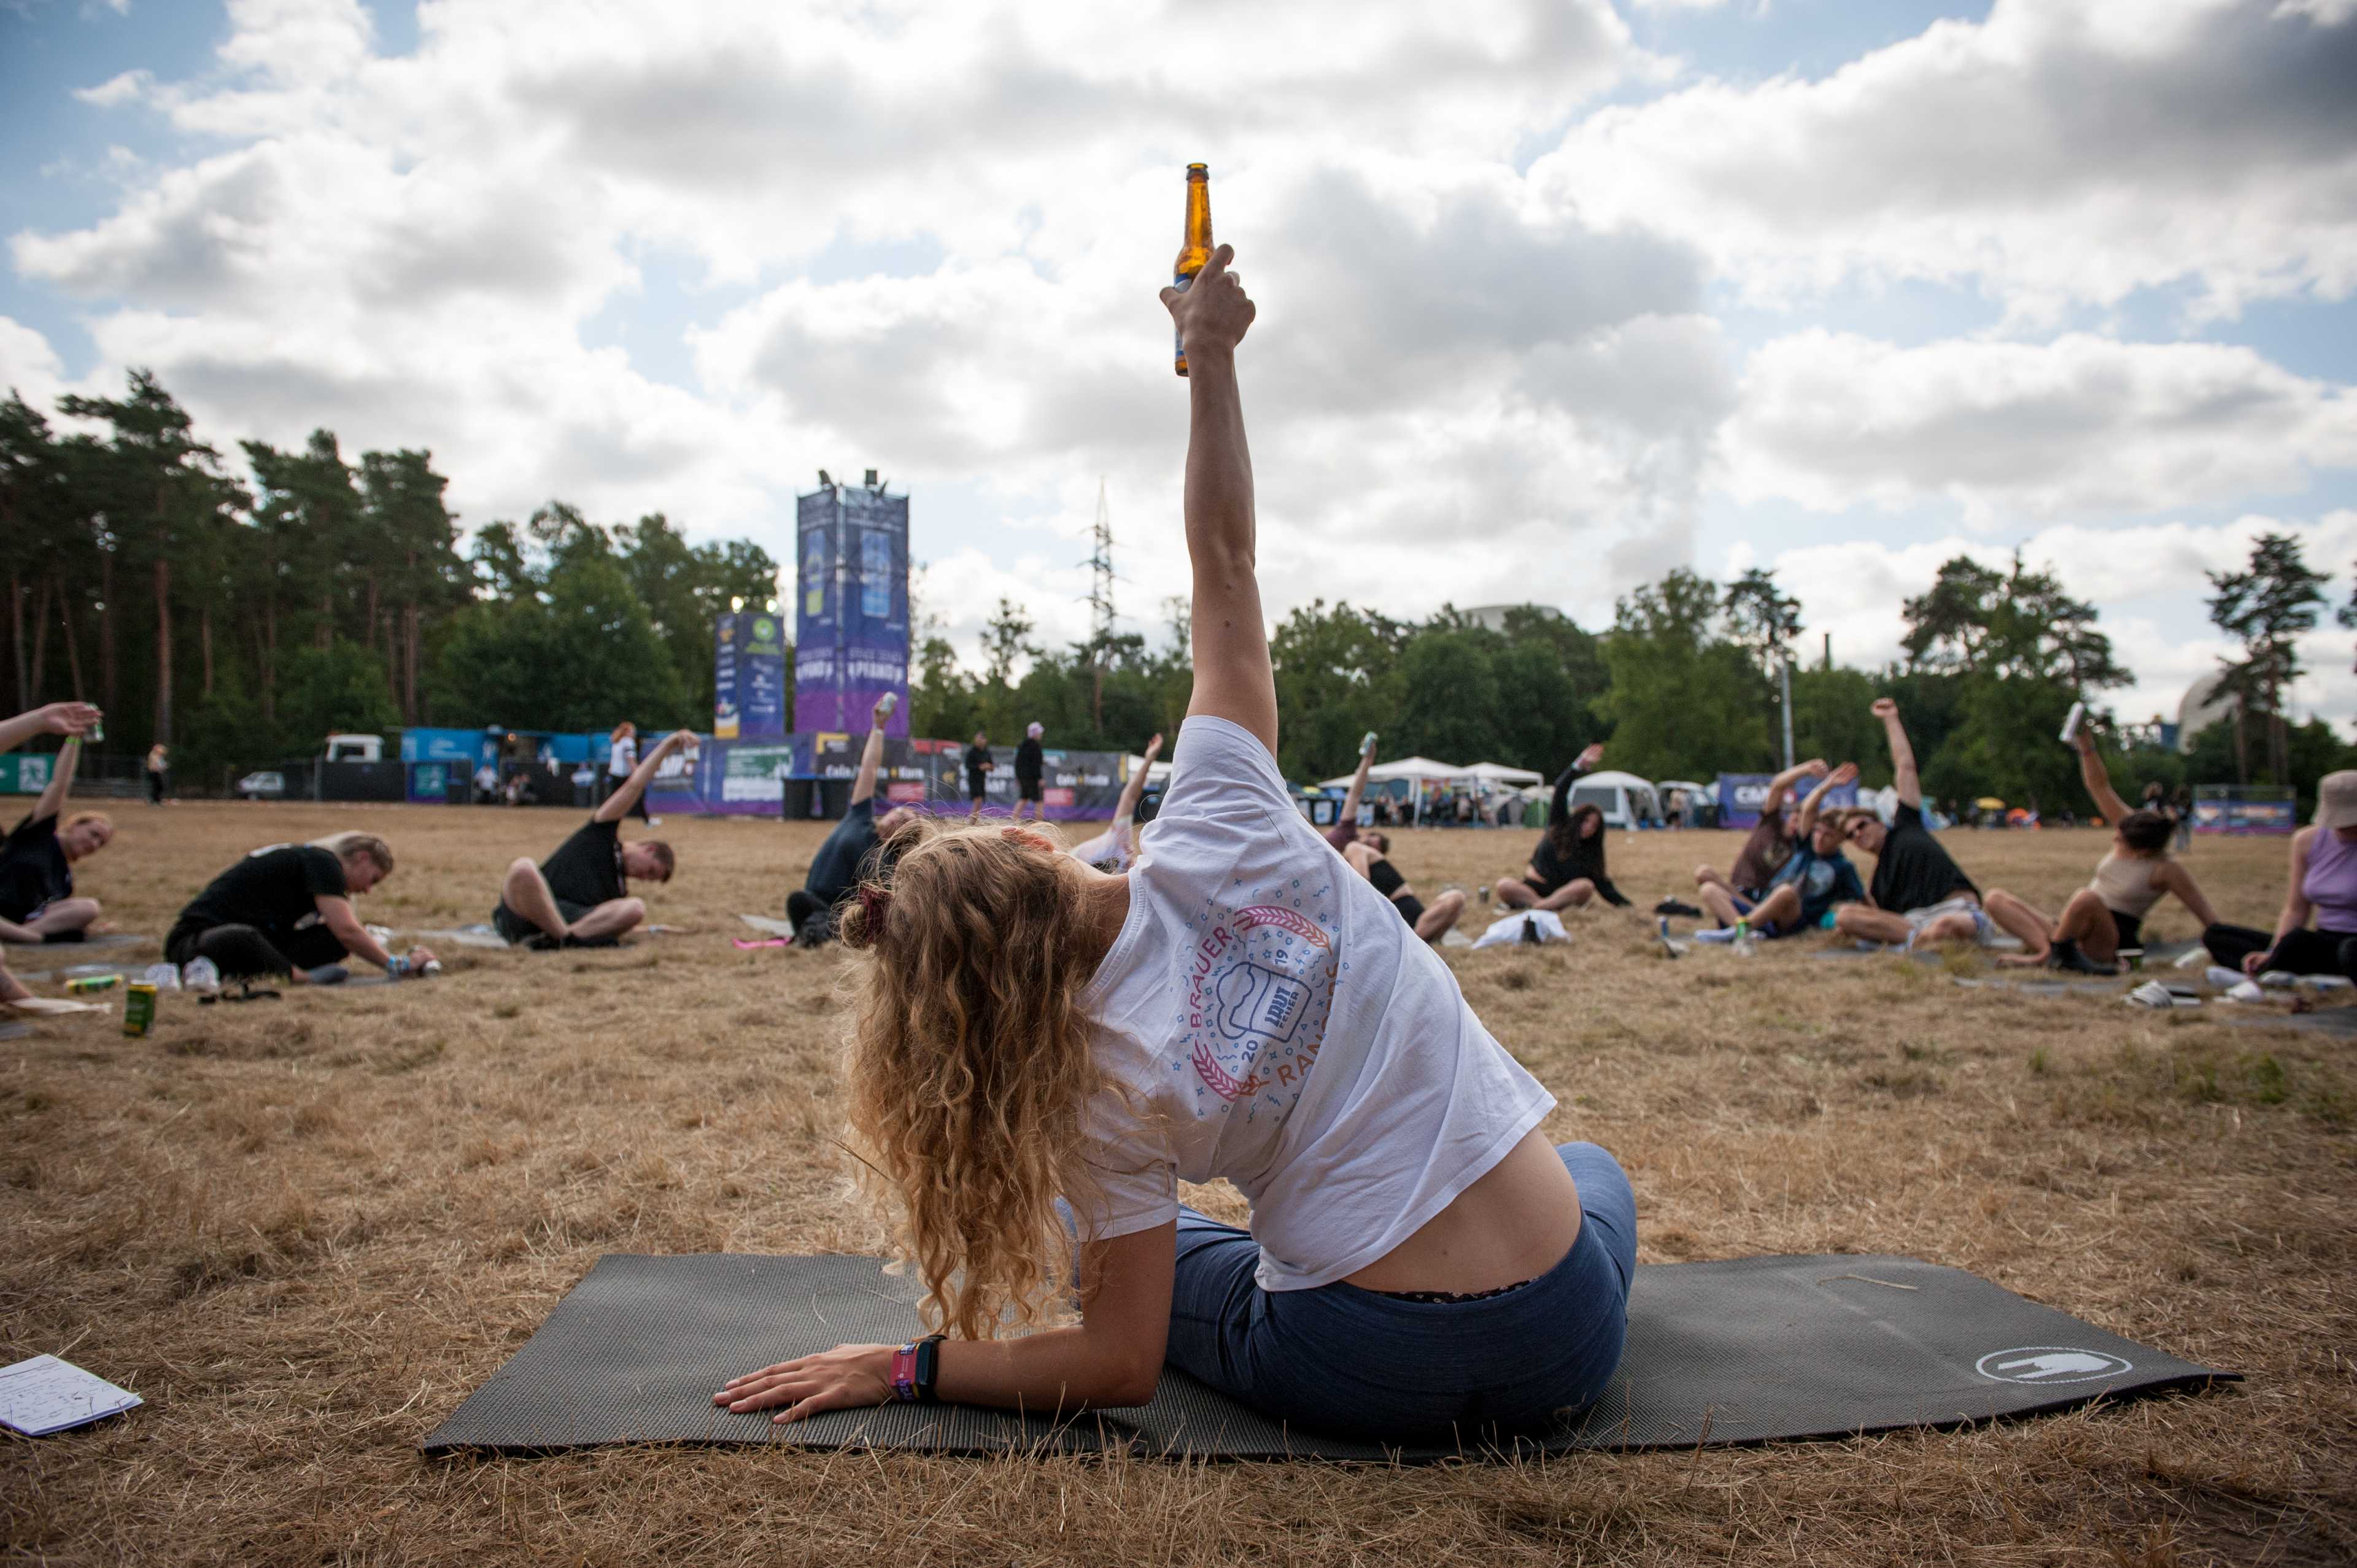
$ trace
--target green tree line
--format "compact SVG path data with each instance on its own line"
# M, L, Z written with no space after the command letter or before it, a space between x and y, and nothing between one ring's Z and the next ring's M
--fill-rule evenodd
M429 451L367 451L349 459L335 432L317 430L299 449L243 441L241 476L154 376L135 370L122 398L61 397L54 413L79 427L65 435L14 392L0 405L0 516L9 599L0 682L19 709L72 695L107 711L107 753L139 754L154 740L172 744L182 778L213 783L220 768L315 753L326 733L422 725L597 730L629 716L650 729L708 724L712 707L711 625L733 596L761 602L776 595L776 563L749 542L694 546L659 512L621 526L595 525L558 500L522 522L486 523L466 552Z

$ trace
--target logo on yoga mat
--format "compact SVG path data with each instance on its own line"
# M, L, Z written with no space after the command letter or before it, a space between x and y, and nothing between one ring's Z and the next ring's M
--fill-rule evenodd
M1269 1092L1288 1101L1297 1098L1320 1047L1337 965L1329 935L1316 921L1294 909L1257 905L1213 924L1199 943L1189 967L1188 1022L1191 1061L1201 1084L1224 1103Z
M2120 1357L2077 1348L2053 1347L2026 1347L1989 1353L1975 1363L1976 1372L1994 1380L2033 1386L2083 1382L2118 1376L2132 1370L2132 1364Z

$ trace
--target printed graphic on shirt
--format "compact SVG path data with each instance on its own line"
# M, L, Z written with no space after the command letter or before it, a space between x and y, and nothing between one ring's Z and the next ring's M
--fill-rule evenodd
M1199 1100L1198 1116L1215 1114L1234 1102L1266 1096L1284 1108L1297 1100L1322 1044L1338 963L1330 932L1308 912L1261 903L1211 919L1190 958L1186 1020L1188 1054L1200 1083L1215 1100Z

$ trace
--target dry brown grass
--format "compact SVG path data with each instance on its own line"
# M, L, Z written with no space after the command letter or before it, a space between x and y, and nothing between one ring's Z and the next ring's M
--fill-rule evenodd
M1898 961L1660 959L1633 913L1577 917L1577 947L1451 957L1476 1008L1564 1102L1549 1132L1612 1147L1634 1176L1647 1261L1840 1250L1909 1253L1968 1269L2117 1331L2251 1376L2240 1388L1969 1433L1733 1451L1388 1471L1319 1466L944 1460L769 1451L616 1450L528 1462L425 1462L417 1441L510 1354L603 1251L873 1250L878 1239L833 1161L836 961L729 948L736 910L773 911L818 840L809 826L673 821L683 875L652 897L658 918L699 929L609 953L457 953L432 985L208 1009L169 997L154 1037L125 1042L105 1020L51 1022L0 1053L0 1331L6 1359L52 1350L141 1391L150 1402L124 1421L0 1451L0 1541L48 1562L1654 1563L2324 1563L2357 1556L2357 1416L2351 1047L2313 1035L1979 990ZM362 908L378 922L433 926L481 918L507 859L546 851L573 823L557 813L214 806L119 812L121 837L83 879L130 929L159 934L187 893L242 849L365 821L392 838L403 870ZM1958 854L1982 879L2057 902L2102 853L2097 833L1960 836ZM1518 866L1527 834L1403 833L1396 857L1423 891ZM2192 860L2229 918L2264 923L2274 908L2278 844L2202 844ZM1734 850L1733 835L1690 834L1613 844L1619 880L1648 902ZM2172 906L2155 936L2191 934Z

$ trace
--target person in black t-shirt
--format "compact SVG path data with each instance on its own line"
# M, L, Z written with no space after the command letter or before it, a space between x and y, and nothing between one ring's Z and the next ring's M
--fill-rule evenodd
M422 946L396 957L371 937L352 908L350 896L367 891L393 871L392 852L382 840L367 832L345 832L306 844L278 844L253 852L212 880L183 910L165 940L166 958L177 965L210 959L226 979L284 973L298 983L337 983L350 978L341 960L356 953L398 979L421 972L435 956Z
M1017 797L1013 821L1024 822L1027 804L1031 808L1034 820L1044 820L1043 790L1044 754L1040 742L1045 728L1039 722L1034 722L1028 725L1025 740L1017 746L1014 761Z
M79 812L60 825L59 817L69 796L82 746L79 736L69 736L59 753L49 780L32 811L0 843L0 940L19 944L79 942L102 911L98 899L75 896L71 865L103 847L113 839L113 823L102 812Z
M978 822L985 802L988 775L996 768L985 731L977 730L963 759L971 803L969 823Z
M76 738L85 734L102 716L95 706L78 702L52 703L0 722L0 754L11 751L23 743L44 734ZM7 971L4 951L0 951L0 1004L11 1004L31 1000L31 993Z
M788 895L785 916L796 929L796 945L815 949L834 937L837 908L866 880L888 880L894 855L889 843L914 814L906 808L895 808L877 818L874 800L883 751L885 714L880 702L865 745L847 811L812 861L803 887Z
M1988 940L1995 929L1982 908L1978 890L1924 824L1919 770L1895 701L1887 697L1876 699L1871 711L1883 724L1894 767L1894 786L1900 802L1888 828L1872 811L1855 811L1844 823L1847 838L1878 859L1865 903L1845 903L1835 908L1835 929L1853 937L1890 945Z
M691 732L681 729L647 752L582 826L541 865L522 856L510 865L491 922L506 940L543 950L565 946L609 946L645 918L645 903L626 891L629 878L669 882L676 861L670 845L659 840L622 841L618 827L641 798L664 759L694 741Z
M1553 911L1584 906L1598 896L1611 905L1625 907L1630 902L1612 883L1605 868L1605 829L1601 811L1591 803L1571 808L1569 799L1577 776L1593 769L1604 754L1601 744L1590 744L1562 771L1555 784L1547 823L1522 877L1501 878L1492 888L1501 904L1509 909L1535 908Z

